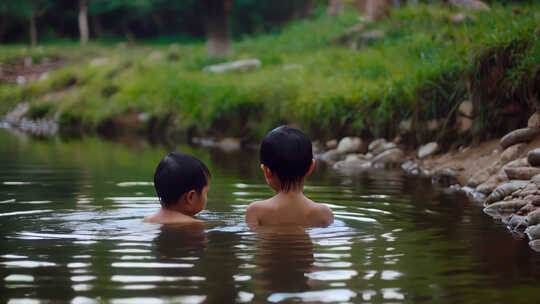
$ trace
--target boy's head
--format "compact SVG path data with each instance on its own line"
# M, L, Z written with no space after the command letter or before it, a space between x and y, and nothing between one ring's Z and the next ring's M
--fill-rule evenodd
M287 192L296 187L310 171L312 168L313 156L311 140L301 130L286 126L281 126L268 133L261 143L260 152L260 162L279 178L281 184L279 190Z
M209 183L211 175L207 167L199 160L191 156L177 152L172 152L163 159L157 167L154 176L154 185L162 206L166 208L170 208L177 204L183 195L191 193L198 194L198 200L204 200L202 204L206 204L206 195L203 196L203 190Z

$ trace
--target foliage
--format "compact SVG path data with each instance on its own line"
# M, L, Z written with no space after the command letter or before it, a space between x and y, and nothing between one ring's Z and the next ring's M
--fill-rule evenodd
M354 50L340 43L340 37L363 18L353 11L348 11L339 19L329 18L322 14L313 19L295 21L280 32L247 38L233 44L233 55L227 60L260 58L264 66L256 71L213 74L202 71L203 66L218 62L206 57L204 45L200 43L146 46L123 48L93 45L90 51L76 47L62 49L70 56L79 56L77 61L51 74L48 80L8 90L0 90L0 105L15 100L37 101L46 93L64 90L74 84L77 90L58 99L55 107L70 124L78 122L90 128L96 128L105 121L130 111L146 113L154 117L176 117L178 127L194 134L240 136L247 140L260 137L271 127L283 123L294 123L320 138L353 134L369 136L396 136L400 120L412 119L419 130L415 140L422 141L428 120L444 121L447 132L457 105L468 96L467 81L481 78L475 75L487 56L498 57L502 48L511 50L512 65L505 66L505 75L498 89L501 96L515 96L512 92L530 91L538 80L538 30L536 21L540 16L540 6L534 5L519 6L520 15L513 7L494 6L491 12L470 14L470 21L459 24L452 23L450 18L456 11L445 6L423 5L392 11L391 15L377 23L367 24L365 31L382 30L386 36ZM110 57L108 64L96 66L90 65L90 57ZM164 53L163 59L152 59L150 54L156 51ZM482 88L479 83L472 81L472 91ZM538 91L532 91L532 97L538 98ZM89 58L80 64L81 58Z

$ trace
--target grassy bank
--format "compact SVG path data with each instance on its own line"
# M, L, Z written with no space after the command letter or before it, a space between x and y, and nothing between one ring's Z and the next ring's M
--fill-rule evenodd
M280 123L294 123L320 137L360 134L364 136L395 136L401 121L411 119L415 131L408 138L414 143L434 136L455 139L454 124L456 107L471 94L481 114L475 121L474 132L485 134L498 133L502 127L496 121L505 118L504 105L517 104L531 109L538 100L540 31L536 21L540 19L540 4L514 8L495 7L488 13L466 13L470 19L455 25L450 19L457 11L442 6L421 6L393 11L389 17L375 23L367 24L364 32L379 30L385 32L382 38L357 44L356 49L350 48L351 40L359 41L356 35L344 43L342 38L352 26L363 22L363 18L350 10L340 20L321 16L289 24L281 33L250 38L234 43L232 57L221 60L207 58L203 44L175 45L103 46L95 45L84 49L77 47L45 47L41 50L49 56L70 58L70 62L48 76L46 80L22 86L0 84L0 111L5 112L19 102L28 101L32 103L30 114L34 117L55 116L61 125L92 130L106 130L126 122L137 113L147 113L143 129L161 133L166 125L190 134L239 136L247 140L261 137L270 127ZM210 74L202 71L203 67L216 62L258 57L264 65L256 71ZM434 119L441 123L434 134L427 131L426 124ZM91 60L98 57L108 57L107 64L92 65ZM160 51L164 56L151 56L154 51ZM7 56L1 55L0 62L6 63ZM23 52L11 46L12 53Z

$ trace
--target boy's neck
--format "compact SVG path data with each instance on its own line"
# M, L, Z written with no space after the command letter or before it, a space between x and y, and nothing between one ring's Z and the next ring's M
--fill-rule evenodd
M303 198L304 196L302 188L297 188L299 189L292 189L286 192L284 191L278 191L275 196L277 198L285 198L289 200L297 198Z

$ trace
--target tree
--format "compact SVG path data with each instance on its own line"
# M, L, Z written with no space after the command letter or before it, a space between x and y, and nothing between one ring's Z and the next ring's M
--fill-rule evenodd
M3 0L0 7L0 11L9 14L14 17L27 20L29 24L29 34L30 40L32 47L37 45L38 34L36 22L37 17L43 15L51 4L50 0Z
M225 57L229 54L230 48L230 38L228 16L232 3L232 0L206 0L207 18L207 48L208 52L211 57Z
M327 10L327 14L330 16L339 16L343 14L343 8L344 10L343 4L343 0L330 0L330 2Z
M80 41L81 45L85 45L88 42L89 38L88 16L88 7L91 0L79 0L79 11L78 20L80 37Z

